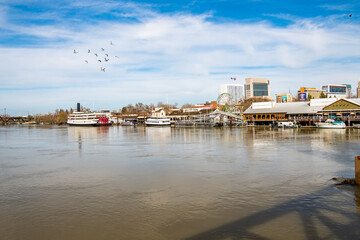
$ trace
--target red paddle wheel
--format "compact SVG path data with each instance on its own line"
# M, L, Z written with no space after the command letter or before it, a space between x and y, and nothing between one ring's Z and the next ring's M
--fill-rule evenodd
M105 126L109 125L109 119L106 117L100 117L98 121L98 122L100 125L101 126Z

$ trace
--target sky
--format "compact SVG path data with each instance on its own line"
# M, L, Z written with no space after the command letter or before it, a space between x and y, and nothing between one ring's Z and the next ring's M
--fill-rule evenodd
M324 84L351 84L354 92L360 79L360 0L343 1L265 0L176 0L168 1L62 0L0 0L0 114L6 113L13 116L54 112L54 110L76 108L76 102L95 110L118 110L127 105L141 102L146 104L162 102L177 103L179 107L186 103L197 104L218 99L220 84L229 84L235 82L230 79L236 77L236 83L243 84L246 77L269 78L271 95L289 92L293 94L301 87L319 87Z

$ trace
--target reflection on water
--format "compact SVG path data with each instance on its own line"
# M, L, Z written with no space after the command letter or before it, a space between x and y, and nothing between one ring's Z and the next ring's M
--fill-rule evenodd
M96 127L78 127L70 126L72 127L68 127L68 133L69 137L77 140L79 152L81 152L82 146L82 139L87 139L91 138L96 139L106 139L108 136L109 132L109 128L108 126Z
M247 128L181 128L69 127L24 127L12 126L0 128L0 224L0 231L4 239L238 239L354 239L360 235L359 188L348 186L335 187L329 179L335 176L354 177L354 156L359 154L360 132L353 129L339 130Z

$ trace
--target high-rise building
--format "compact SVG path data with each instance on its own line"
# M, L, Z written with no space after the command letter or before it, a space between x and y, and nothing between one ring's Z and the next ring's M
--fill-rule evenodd
M245 97L246 99L254 97L269 97L270 99L270 84L268 79L260 78L247 78L246 77L244 86L245 90Z
M360 81L358 81L357 94L357 98L360 98Z
M235 101L235 103L238 103L243 97L243 86L239 84L224 84L220 85L220 94L224 93L228 93L232 95Z
M334 98L346 98L347 96L347 91L348 91L347 87L343 85L333 84L329 84L325 85L322 85L321 88L322 90L326 91L326 94L329 99L329 97Z

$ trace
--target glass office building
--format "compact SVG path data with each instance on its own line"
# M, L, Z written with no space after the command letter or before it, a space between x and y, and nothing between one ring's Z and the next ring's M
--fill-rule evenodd
M321 89L325 91L328 98L330 97L334 98L343 98L347 97L348 93L347 86L345 85L331 84L327 84L329 85L323 85L322 84Z
M246 78L244 88L245 86L245 98L247 99L253 97L270 97L270 92L269 81L268 79L258 78Z

